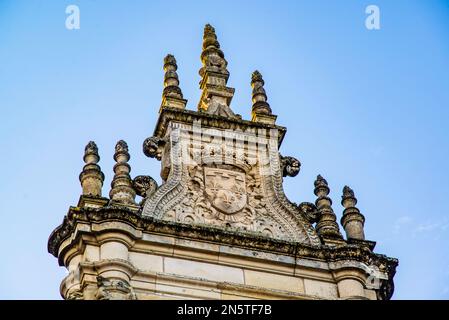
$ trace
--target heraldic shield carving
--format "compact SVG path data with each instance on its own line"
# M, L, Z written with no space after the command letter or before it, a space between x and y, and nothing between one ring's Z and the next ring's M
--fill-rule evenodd
M206 167L204 170L205 192L206 196L214 208L226 214L233 214L242 210L247 205L247 200L245 174L240 172L216 168L210 168Z
M219 149L203 148L204 144L192 144L191 129L184 131L174 130L166 134L162 163L162 173L167 172L166 179L156 191L146 198L142 214L159 219L188 224L194 224L227 230L240 233L255 233L260 236L315 245L320 245L319 238L304 213L286 198L282 186L282 177L281 160L278 150L277 140L271 143L257 146L268 160L262 161L263 157L249 154L255 150L241 150L233 143L230 154L223 144ZM187 161L185 155L197 154L201 155L199 162ZM242 151L243 157L239 158L236 151Z

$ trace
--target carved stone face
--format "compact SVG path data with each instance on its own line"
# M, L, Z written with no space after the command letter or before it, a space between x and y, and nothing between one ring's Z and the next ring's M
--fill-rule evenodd
M204 168L205 182L205 193L212 206L223 213L231 215L241 210L246 206L247 200L245 177L245 174L240 172L216 168L208 168Z

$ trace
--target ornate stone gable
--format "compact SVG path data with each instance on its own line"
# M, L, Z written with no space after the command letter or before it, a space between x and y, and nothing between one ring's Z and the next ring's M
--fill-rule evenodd
M251 77L252 97L251 120L246 120L232 111L230 104L235 90L226 85L230 75L225 58L212 26L207 24L204 31L200 88L202 92L196 111L186 109L187 103L180 87L175 56L167 55L164 60L164 86L158 119L152 136L143 141L143 151L146 156L160 161L162 184L147 175L131 176L130 154L127 143L121 139L115 146L113 176L108 198L101 195L105 176L99 165L100 158L97 145L90 141L86 147L83 159L85 164L79 177L83 192L77 205L70 208L61 225L51 233L47 248L69 272L59 288L64 299L141 299L177 298L214 299L390 299L394 289L393 278L399 261L374 252L375 242L366 240L364 229L365 217L358 208L354 191L348 185L343 188L341 203L344 209L340 221L346 234L346 239L341 232L326 179L319 174L314 182L315 203L302 202L298 205L288 200L283 189L283 178L297 176L302 164L294 157L280 155L279 150L287 129L276 124L276 118L269 104L262 74L256 70Z

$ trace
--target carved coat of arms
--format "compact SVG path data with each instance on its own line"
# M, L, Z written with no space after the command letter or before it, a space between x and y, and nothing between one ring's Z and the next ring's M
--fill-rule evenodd
M233 214L238 212L246 206L247 200L245 177L245 174L240 172L217 168L208 168L204 168L205 188L205 192L206 196L214 208L226 214Z

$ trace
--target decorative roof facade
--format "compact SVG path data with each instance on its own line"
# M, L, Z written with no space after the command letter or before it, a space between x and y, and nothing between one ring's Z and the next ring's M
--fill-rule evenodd
M63 222L50 236L47 250L72 272L60 287L63 298L84 299L131 299L157 296L186 297L179 293L158 289L158 279L175 282L184 271L169 272L145 269L147 264L139 262L161 259L165 271L172 258L180 265L194 261L199 269L208 265L227 266L229 275L240 272L245 274L262 273L261 277L289 277L286 282L299 283L293 288L259 280L247 284L248 276L227 281L205 276L197 286L209 286L210 298L218 298L212 294L220 290L220 298L239 294L247 298L256 295L267 298L354 298L389 299L393 292L393 278L398 261L373 252L375 243L365 239L364 228L365 218L356 206L357 200L349 187L344 186L341 204L345 207L340 221L347 238L342 235L332 204L328 182L319 174L314 184L315 204L303 202L298 205L287 198L283 190L283 178L297 176L302 164L294 157L280 155L279 150L287 129L276 124L276 118L269 103L261 72L255 71L248 80L252 88L251 120L244 120L230 108L235 89L226 86L230 73L214 28L208 24L204 29L200 75L201 97L196 111L186 109L187 101L183 96L177 71L177 61L172 54L164 58L164 86L158 120L152 136L143 141L143 154L160 162L162 184L149 176L131 177L130 156L127 144L121 140L116 145L114 156L114 176L108 198L101 197L104 175L98 163L100 159L97 146L92 141L86 146L84 160L86 164L80 175L82 194L78 205L70 208ZM154 281L154 288L148 289L138 280L145 277ZM323 273L321 281L308 275L310 269ZM234 262L222 262L219 257L232 257ZM180 239L190 242L187 248L179 245ZM292 274L281 272L281 268L293 268ZM195 271L182 275L196 279ZM188 297L205 297L196 293ZM253 264L255 258L259 264L256 269ZM218 259L206 259L216 255ZM276 265L276 272L270 267Z

